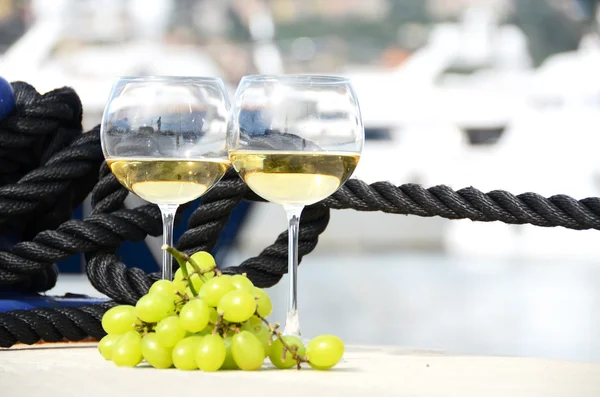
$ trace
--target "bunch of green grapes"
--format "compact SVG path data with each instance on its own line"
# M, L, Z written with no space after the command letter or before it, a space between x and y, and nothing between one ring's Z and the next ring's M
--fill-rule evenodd
M175 367L181 370L201 370L207 372L238 369L251 371L260 369L268 358L271 364L279 369L300 368L302 363L306 363L314 369L325 370L334 367L341 359L344 352L344 344L338 337L331 335L322 335L312 339L305 347L301 339L289 335L283 336L278 329L279 324L271 325L266 318L272 313L272 301L265 291L255 286L246 275L223 275L217 270L214 258L208 252L198 252L190 257L170 247L164 247L175 257L180 265L172 281L160 280L153 284L146 295L142 296L135 305L120 305L109 309L102 318L102 325L107 334L99 343L98 350L103 357L121 367L134 367L143 362L160 369Z

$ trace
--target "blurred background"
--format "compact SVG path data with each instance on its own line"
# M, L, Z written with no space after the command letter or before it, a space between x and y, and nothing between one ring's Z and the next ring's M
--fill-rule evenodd
M120 75L199 75L222 76L232 96L242 75L261 73L314 73L346 76L352 80L360 101L366 132L365 150L354 176L368 182L419 183L427 187L443 183L455 189L472 186L484 191L504 189L516 194L531 191L547 196L563 193L579 199L600 194L600 13L597 0L0 0L0 74L11 81L24 80L43 92L65 85L73 87L83 100L85 129L98 124L113 81ZM301 327L306 337L322 333L336 333L349 344L399 345L462 354L530 356L600 362L600 236L597 231L576 231L344 211L336 211L316 250L302 261L299 274ZM284 211L274 204L244 205L217 255L221 266L235 265L271 243L286 226ZM60 264L63 272L53 293L80 292L98 296L82 274L83 259L78 257ZM126 264L158 271L160 239L148 238L146 244L126 245L120 251ZM285 316L287 277L270 291L276 303L273 318L283 322ZM90 210L87 202L73 216L84 217ZM138 205L134 197L127 205ZM186 229L180 225L176 237Z

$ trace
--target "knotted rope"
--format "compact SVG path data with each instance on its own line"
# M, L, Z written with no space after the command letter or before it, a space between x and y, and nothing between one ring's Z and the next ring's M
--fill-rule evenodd
M26 291L43 292L53 287L57 276L55 262L83 252L87 261L87 274L93 287L113 300L106 303L73 308L18 310L0 314L0 346L9 347L19 342L29 344L39 341L81 340L88 337L101 338L104 334L100 322L103 313L117 303L135 303L160 275L122 264L116 251L124 241L141 241L147 236L158 236L162 231L160 212L157 206L151 204L131 209L125 208L123 203L129 193L116 179L103 162L98 127L81 133L81 105L72 89L64 88L41 96L26 83L14 83L17 107L10 117L0 122L0 164L11 166L2 170L0 192L0 228L19 231L21 240L9 250L0 251L0 289L15 288ZM600 229L600 198L575 199L565 195L558 195L547 198L534 193L516 195L500 190L484 193L471 187L455 191L446 186L435 186L427 189L415 184L396 186L387 182L366 183L353 178L329 198L305 209L302 216L299 239L299 261L316 247L319 236L328 226L330 209L349 209L452 219L468 219L485 222L499 221L509 224L530 224L545 227L562 227L572 229ZM248 189L231 168L221 181L200 200L200 204L190 217L188 228L177 243L177 248L190 254L202 250L209 250L214 246L232 211L243 200L264 201ZM246 260L238 266L223 269L224 274L245 273L258 286L265 288L275 285L287 271L287 230L257 256ZM93 213L84 220L70 220L71 211L91 192Z

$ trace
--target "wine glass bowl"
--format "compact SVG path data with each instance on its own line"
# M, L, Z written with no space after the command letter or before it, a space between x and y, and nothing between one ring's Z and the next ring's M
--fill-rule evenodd
M243 77L238 86L232 108L232 127L228 132L227 143L231 164L252 191L266 200L284 207L288 220L289 252L288 270L290 286L285 333L299 336L300 332L297 305L297 270L299 218L304 207L321 201L337 191L351 176L357 166L364 143L364 129L357 97L349 80L334 76L296 75L284 75L278 76L258 75Z
M357 98L349 81L341 77L302 75L286 75L282 76L247 76L242 79L237 90L232 111L232 128L228 136L229 155L233 166L254 192L268 201L283 205L309 205L325 199L333 193L350 177L357 165L364 142L364 129Z
M172 245L173 218L179 205L195 200L214 186L222 177L230 165L226 145L230 105L224 84L220 78L200 77L143 76L145 77L120 77L113 86L101 123L101 138L102 148L107 164L120 183L140 198L159 206L163 219L163 244ZM168 253L163 252L162 279L172 279L172 261Z

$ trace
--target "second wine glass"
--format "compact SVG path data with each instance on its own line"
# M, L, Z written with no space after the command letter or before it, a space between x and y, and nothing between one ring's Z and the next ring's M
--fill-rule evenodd
M256 76L244 76L238 86L232 108L232 127L227 137L230 162L246 183L256 194L269 201L283 206L288 219L288 264L289 288L288 307L284 334L300 336L297 278L299 225L301 214L305 206L319 202L337 191L353 173L358 163L364 143L364 130L358 100L349 80L341 77L305 75Z
M121 77L114 85L104 112L101 128L101 142L106 161L116 178L129 190L144 200L158 205L162 214L163 230L163 244L173 246L173 220L179 205L192 201L203 195L221 179L230 165L226 148L226 135L228 126L230 105L225 87L221 79L209 77L144 77ZM163 250L161 275L163 279L172 280L172 258Z

